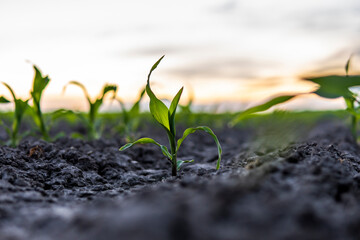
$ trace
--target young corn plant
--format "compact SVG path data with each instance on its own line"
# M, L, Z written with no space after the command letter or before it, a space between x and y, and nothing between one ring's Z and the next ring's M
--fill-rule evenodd
M351 97L344 97L344 101L345 101L347 107L347 111L351 114L351 128L353 136L356 140L357 138L358 140L357 131L358 120L360 116L359 107L359 95L356 93L351 91L352 95ZM345 66L346 77L350 76L348 75L352 56L350 56ZM356 108L356 104L358 105Z
M351 127L353 136L357 140L358 137L357 132L358 119L360 118L360 98L358 94L350 90L351 87L360 86L360 75L349 75L348 73L350 65L351 57L350 57L345 66L345 70L346 74L345 76L334 75L315 77L304 78L304 80L310 81L319 85L317 90L312 93L314 93L321 97L332 99L342 97L346 103L347 109L351 116Z
M89 140L91 140L96 139L100 137L100 132L98 129L97 118L98 112L100 108L103 103L105 96L109 93L113 92L113 99L117 98L116 97L117 89L117 85L113 84L106 84L103 88L100 95L93 101L91 99L84 85L79 82L75 81L71 81L65 85L63 89L64 93L68 85L74 85L80 87L83 91L86 98L90 107L89 111L87 115L87 121L86 121L88 128L88 136Z
M11 127L6 126L6 124L1 120L0 119L0 123L5 129L10 138L8 143L7 144L13 146L11 147L16 147L23 135L19 136L19 130L21 123L21 122L26 111L29 107L28 103L29 99L25 101L19 98L17 98L12 88L7 84L3 82L2 84L8 89L12 96L15 108L14 111L14 115L13 122ZM9 100L2 96L0 98L0 103L10 103L10 101Z
M141 92L139 96L137 101L133 104L131 108L128 110L127 109L124 102L120 99L118 98L117 100L121 106L122 111L122 115L123 121L119 128L120 133L124 134L127 141L130 142L134 140L136 130L137 130L139 123L140 107L140 103L144 95L146 90L145 91L145 87Z
M33 82L33 87L31 93L32 101L33 103L31 107L34 116L34 120L36 124L39 128L41 134L44 140L49 140L49 136L43 113L41 109L41 98L44 90L48 84L50 80L48 76L43 77L42 74L38 68L34 65L33 64L34 71L35 69L35 74Z
M164 57L163 55L152 67L148 75L147 79L146 92L150 99L149 107L152 115L155 120L163 127L167 134L170 146L170 152L166 146L160 144L151 138L141 138L133 142L126 144L119 149L121 151L125 150L129 148L135 144L139 144L150 143L157 145L161 150L163 154L169 161L171 165L172 172L172 176L177 176L177 173L180 169L183 164L193 162L193 160L181 160L177 159L177 154L181 145L188 135L196 131L200 130L205 132L211 135L215 141L218 151L218 158L216 166L216 170L220 168L220 165L222 149L220 144L216 136L210 128L205 126L194 127L186 129L180 139L176 140L175 114L183 89L182 87L172 100L169 108L160 100L157 98L151 89L150 84L150 78L152 73L157 67L161 61Z
M303 79L317 84L318 88L314 91L309 93L313 93L321 97L331 99L342 97L346 103L347 109L351 116L351 128L354 139L358 140L357 127L358 129L358 123L360 116L360 98L359 94L351 90L352 87L360 86L360 75L348 75L351 61L351 56L345 65L345 69L346 75L344 76L336 75L332 75L316 77L308 77ZM286 95L274 98L269 101L265 103L248 109L236 115L233 120L229 123L230 127L235 125L248 116L255 113L264 111L278 104L286 102L295 97L302 94L295 94L293 95Z
M35 124L39 127L40 132L44 140L49 140L49 136L47 128L45 123L43 114L41 108L41 103L40 105L42 94L50 80L47 76L43 77L39 69L34 65L33 66L35 73L33 83L33 87L30 93L32 101L32 106L29 106L28 103L29 99L25 101L17 98L16 97L13 90L7 83L2 83L7 87L11 94L13 98L15 105L15 116L13 124L11 131L11 145L15 145L19 142L18 136L18 132L21 121L25 112L28 108L32 110L32 113Z

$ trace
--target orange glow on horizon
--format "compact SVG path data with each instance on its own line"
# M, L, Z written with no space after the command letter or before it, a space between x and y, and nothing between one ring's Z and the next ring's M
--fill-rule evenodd
M237 111L243 110L248 107L261 103L275 96L287 94L291 94L310 93L316 89L316 84L311 83L294 77L280 77L276 77L246 81L222 80L220 85L215 83L210 85L204 81L195 81L192 85L179 83L167 85L161 81L154 81L153 86L153 90L160 99L171 99L182 85L185 85L184 92L180 104L186 104L189 100L189 94L193 91L194 99L194 105L222 105L224 110ZM44 111L51 111L62 108L80 111L87 111L88 105L81 89L76 87L70 87L65 94L48 94L45 89L42 104ZM279 105L277 108L309 110L334 109L343 109L344 105L341 99L330 100L321 98L313 94L304 94L297 97L288 103ZM127 103L131 103L137 100L141 89L128 90L119 88L117 96ZM102 111L120 111L120 105L115 101L106 100ZM12 104L0 105L0 110L12 110ZM143 102L143 106L147 105L149 98L145 95ZM3 94L10 99L10 94ZM21 97L25 99L28 94ZM96 93L90 96L95 97Z

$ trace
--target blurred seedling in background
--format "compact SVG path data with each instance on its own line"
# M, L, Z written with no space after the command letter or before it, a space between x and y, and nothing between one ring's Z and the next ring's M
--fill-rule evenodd
M196 119L192 110L193 106L194 98L194 93L193 89L190 84L187 84L188 93L189 91L188 98L188 102L184 105L179 104L180 110L180 115L182 122L186 122L185 123L190 125L195 123Z
M332 99L342 97L346 103L347 109L346 109L351 115L351 128L353 136L357 140L358 136L357 133L357 129L358 121L360 117L360 95L349 89L353 87L360 86L360 75L353 75L351 76L348 74L350 66L351 60L351 56L346 63L345 68L346 76L332 75L316 77L307 77L302 79L315 83L319 86L315 91L309 93L314 93L321 97ZM269 101L265 103L248 109L236 115L229 125L233 126L237 124L242 120L248 116L252 114L268 110L270 108L278 104L284 103L290 100L296 96L301 95L301 94L287 95L281 96L274 98Z
M359 95L350 89L351 88L356 86L360 86L360 75L348 75L349 70L351 61L351 55L345 66L346 76L331 75L318 77L312 77L304 78L304 80L310 81L315 83L319 85L318 89L314 93L321 97L332 99L342 97L346 103L347 109L351 116L351 127L353 136L357 140L358 137L357 132L357 128L358 122L360 115L360 100Z
M132 105L130 109L128 111L127 109L124 102L119 98L116 100L120 103L122 112L122 116L123 120L118 129L120 133L125 135L126 140L129 142L133 141L136 137L136 132L138 128L140 121L139 117L140 113L140 103L144 95L146 90L144 88L139 95L139 96L136 102Z
M235 114L235 117L230 121L229 126L232 127L239 123L240 122L244 119L253 114L265 111L276 105L287 102L288 101L300 94L293 94L291 95L286 95L280 96L273 98L266 102L262 104L249 108L242 112Z
M12 88L8 84L4 83L5 87L9 90L13 98L13 101L15 106L13 123L11 128L6 127L6 125L2 124L4 126L10 137L10 145L16 146L22 137L28 134L27 132L19 136L19 128L24 115L26 110L30 109L35 123L39 128L41 134L44 140L49 140L48 130L45 123L43 114L41 108L41 100L42 94L44 90L48 84L50 80L47 76L43 77L39 69L34 65L35 75L33 81L33 86L31 92L31 98L25 101L17 98ZM1 103L6 103L10 101L3 97L1 97ZM28 101L32 100L32 106L29 106Z
M150 138L142 138L135 141L131 143L126 144L119 149L121 151L125 150L129 148L135 144L151 143L159 146L163 154L169 161L172 167L172 175L177 177L177 173L180 169L183 164L193 162L193 160L177 160L177 154L179 149L182 143L189 134L196 132L194 131L200 130L210 134L215 141L218 149L218 158L217 162L216 169L220 168L221 155L222 151L220 144L216 136L210 128L205 126L202 126L191 128L186 129L183 133L182 137L176 141L175 113L183 90L183 88L181 88L172 100L169 108L160 100L155 96L150 87L150 78L151 74L157 67L159 63L160 63L164 56L162 56L152 67L148 75L146 88L146 92L150 99L149 107L151 113L153 117L165 130L167 134L169 141L171 153L166 146L160 144L154 140Z
M179 105L181 112L181 113L188 114L192 114L192 109L194 98L194 93L193 89L190 84L187 84L187 88L189 93L188 95L190 95L188 97L188 101L186 105L183 105L179 104Z
M90 108L86 118L85 118L80 114L76 114L87 124L88 136L89 140L91 140L99 138L101 134L100 123L97 119L98 113L100 108L103 103L104 99L107 94L112 92L113 94L112 100L116 98L117 89L117 85L113 84L105 84L99 96L93 101L91 99L84 85L79 82L75 81L71 81L65 85L63 89L63 93L65 92L68 85L74 85L79 87L82 89Z
M44 90L48 84L50 80L48 76L43 77L39 69L34 65L35 74L33 82L33 87L31 93L32 101L32 105L31 107L34 118L34 120L36 124L39 128L41 134L44 140L50 140L48 130L45 121L43 113L41 109L41 98Z
M14 105L14 114L11 127L9 127L1 120L0 119L0 124L4 127L9 137L10 138L8 143L7 144L13 146L11 147L16 147L23 136L24 135L28 133L28 132L25 133L21 135L19 135L19 129L21 125L22 120L25 113L28 109L29 107L28 103L29 99L25 101L19 98L17 98L12 88L7 84L3 82L2 84L9 90L12 96ZM0 99L0 103L10 103L10 101L3 96L1 96Z

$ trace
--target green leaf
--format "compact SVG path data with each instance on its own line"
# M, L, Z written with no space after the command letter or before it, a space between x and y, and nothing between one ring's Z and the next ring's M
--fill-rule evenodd
M43 92L45 88L48 84L50 80L47 76L43 77L39 69L34 65L33 65L35 72L35 74L33 82L33 87L31 93L33 104L31 108L33 110L34 116L34 120L37 126L38 126L43 138L46 140L50 139L49 138L48 131L46 126L45 123L41 109L41 99Z
M128 113L130 119L132 119L136 117L140 114L140 101L137 101L131 108Z
M181 167L184 163L191 163L195 161L193 160L177 160L177 170L179 171Z
M183 86L178 92L175 97L174 97L172 101L168 112L169 116L170 131L174 136L176 135L175 124L175 115L176 111L181 95L183 91Z
M43 91L48 84L50 80L48 76L43 77L42 74L38 68L34 65L33 64L34 71L35 69L35 74L33 82L33 88L31 94L35 102L40 102L41 96Z
M96 101L95 102L91 104L91 113L92 111L95 116L98 112L103 102L103 100L101 99L96 99Z
M87 91L87 90L84 85L77 81L71 81L69 82L64 86L63 91L64 93L68 85L74 85L80 87L82 89L85 96L87 100L90 105L92 104L90 97Z
M1 83L6 87L6 89L7 87L10 92L12 96L14 101L15 101L16 97L14 91L13 90L7 83L3 82Z
M155 70L158 65L164 56L162 56L153 66L150 71L148 78L146 87L146 91L150 99L150 103L149 105L150 111L152 115L158 123L160 123L166 130L170 132L169 117L168 109L164 103L155 96L150 87L150 77L153 70Z
M170 106L169 111L170 116L175 115L176 110L181 96L183 91L183 86L178 92L174 98L173 99Z
M140 103L145 93L146 89L145 87L141 92L138 99L129 111L129 116L130 118L134 118L139 115L140 111Z
M14 92L11 87L7 84L3 82L3 84L10 92L13 98L13 99L15 105L14 114L14 122L13 120L11 131L10 128L6 128L9 135L10 137L11 135L10 143L12 146L16 146L19 140L18 135L18 131L24 114L29 107L28 102L29 100L24 101L20 99L17 99Z
M21 120L22 116L24 113L28 108L29 107L28 102L30 100L26 100L24 101L20 99L17 99L13 90L9 85L3 82L3 84L10 92L13 98L15 105L15 111L14 111L16 119Z
M218 170L220 168L220 164L221 160L222 149L217 137L209 127L205 126L200 126L193 128L189 128L184 131L183 135L177 142L177 146L176 151L178 151L182 143L188 135L189 135L199 130L203 131L211 135L213 138L217 146L218 150L218 157L216 169Z
M59 109L55 111L54 111L50 114L51 116L51 120L56 120L65 116L72 115L76 115L76 113L74 111L65 109Z
M344 98L347 108L346 110L351 114L356 117L358 115L356 111L354 103L354 99L350 98Z
M147 87L147 92L150 98L150 103L149 105L150 111L152 115L158 123L160 123L166 130L170 131L169 118L168 113L168 109L165 104L158 99L156 98L154 94L151 94L151 89Z
M169 159L172 160L173 157L172 156L168 150L166 146L162 145L160 145L161 150L164 155Z
M123 151L131 147L136 144L142 144L151 143L156 145L160 147L162 152L167 158L172 159L172 157L168 150L166 146L160 144L154 140L150 138L142 138L130 143L127 143L118 150Z
M331 75L327 76L310 78L304 78L304 80L310 81L315 83L319 85L319 87L314 93L322 97L329 98L333 98L344 97L353 98L353 93L348 89L351 87L360 85L360 75L346 76Z
M249 115L259 112L265 111L278 104L280 104L288 101L298 95L285 95L283 96L276 97L260 105L255 106L248 109L242 112L235 116L233 120L231 121L229 125L232 126L236 125L236 124Z
M165 56L164 54L152 67L148 75L148 83L149 85L149 80L152 73L157 67L161 61Z
M117 97L116 96L117 89L117 85L113 84L106 84L103 89L103 92L101 98L103 99L107 93L112 92L113 92L114 96L113 94L113 98Z
M0 96L0 103L10 103L10 101L5 98L6 97Z
M29 107L28 102L29 100L24 101L20 99L16 99L15 102L15 116L18 121L19 122L20 122L24 114Z
M120 103L123 116L123 118L125 125L129 124L131 120L134 120L140 113L140 103L144 95L146 90L145 91L145 87L141 92L138 99L134 104L128 112L126 109L125 104L122 100L118 98L117 101Z

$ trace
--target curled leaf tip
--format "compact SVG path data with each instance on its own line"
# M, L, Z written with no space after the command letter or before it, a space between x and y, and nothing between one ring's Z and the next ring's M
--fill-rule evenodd
M165 56L164 54L152 67L148 75L147 83L149 86L149 82L151 74L157 67L161 61Z

